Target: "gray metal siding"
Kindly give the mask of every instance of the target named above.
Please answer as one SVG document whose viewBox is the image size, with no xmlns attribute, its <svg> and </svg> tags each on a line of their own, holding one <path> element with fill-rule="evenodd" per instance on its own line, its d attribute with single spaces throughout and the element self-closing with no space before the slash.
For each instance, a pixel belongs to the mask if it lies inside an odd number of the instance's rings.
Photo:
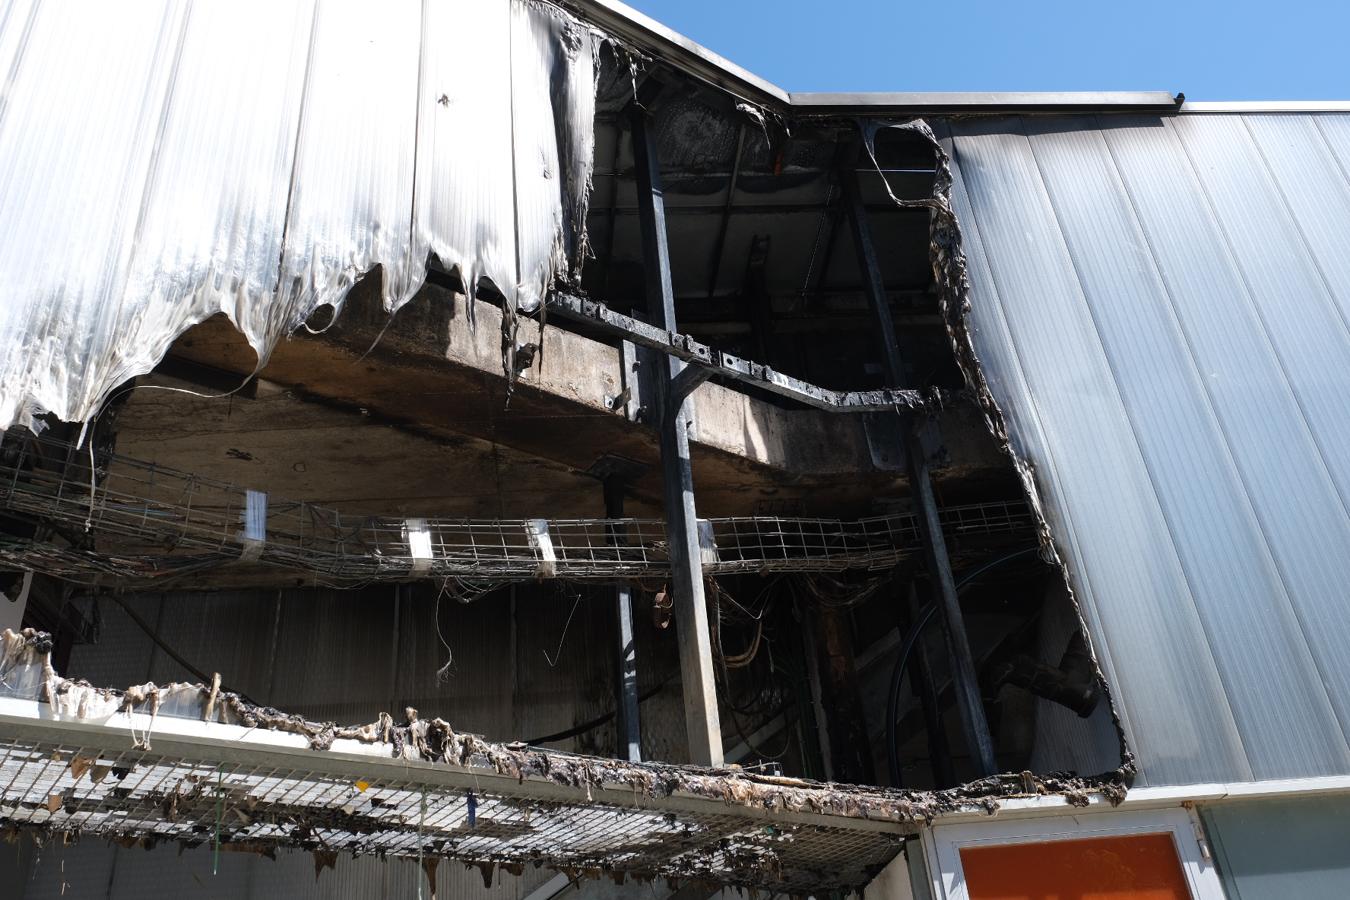
<svg viewBox="0 0 1350 900">
<path fill-rule="evenodd" d="M 245 900 L 278 897 L 313 900 L 412 900 L 431 896 L 430 885 L 414 860 L 338 856 L 335 868 L 316 877 L 313 856 L 308 852 L 280 851 L 274 861 L 249 853 L 221 852 L 217 867 L 210 846 L 182 851 L 168 845 L 154 850 L 127 849 L 88 840 L 66 847 L 49 845 L 17 896 L 23 900 L 162 900 L 190 897 L 205 900 Z M 442 900 L 477 898 L 484 900 L 520 900 L 553 875 L 546 869 L 527 868 L 520 877 L 497 873 L 491 890 L 485 890 L 480 872 L 448 859 L 438 866 L 436 896 Z"/>
<path fill-rule="evenodd" d="M 1014 450 L 1029 466 L 1148 784 L 1314 776 L 1350 772 L 1350 666 L 1339 653 L 1350 627 L 1350 526 L 1345 487 L 1350 480 L 1350 221 L 1349 116 L 1190 115 L 979 120 L 953 123 L 945 141 L 958 168 L 954 199 L 970 262 L 973 340 L 1008 423 Z"/>
<path fill-rule="evenodd" d="M 1350 820 L 1350 796 L 1323 796 L 1230 802 L 1201 809 L 1225 891 L 1232 900 L 1340 900 L 1350 894 L 1350 845 L 1346 839 L 1346 822 Z"/>
</svg>

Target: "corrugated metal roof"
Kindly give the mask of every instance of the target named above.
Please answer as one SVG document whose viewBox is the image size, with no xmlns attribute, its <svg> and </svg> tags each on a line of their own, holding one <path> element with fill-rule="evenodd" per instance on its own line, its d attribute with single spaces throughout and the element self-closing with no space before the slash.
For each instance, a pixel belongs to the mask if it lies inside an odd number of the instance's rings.
<svg viewBox="0 0 1350 900">
<path fill-rule="evenodd" d="M 0 296 L 0 430 L 46 409 L 69 421 L 86 421 L 116 384 L 150 369 L 183 329 L 218 312 L 231 316 L 263 360 L 277 340 L 325 303 L 338 304 L 356 278 L 383 265 L 385 305 L 396 310 L 420 287 L 429 252 L 460 273 L 471 291 L 480 277 L 488 278 L 508 300 L 533 309 L 554 277 L 580 258 L 592 160 L 596 32 L 551 5 L 527 0 L 381 5 L 358 0 L 206 3 L 68 4 L 12 0 L 0 4 Z"/>
<path fill-rule="evenodd" d="M 952 122 L 944 139 L 958 171 L 953 203 L 962 222 L 972 284 L 971 334 L 1017 453 L 1028 464 L 1148 784 L 1283 778 L 1350 773 L 1350 603 L 1350 226 L 1350 115 L 1324 114 L 1005 118 Z"/>
</svg>

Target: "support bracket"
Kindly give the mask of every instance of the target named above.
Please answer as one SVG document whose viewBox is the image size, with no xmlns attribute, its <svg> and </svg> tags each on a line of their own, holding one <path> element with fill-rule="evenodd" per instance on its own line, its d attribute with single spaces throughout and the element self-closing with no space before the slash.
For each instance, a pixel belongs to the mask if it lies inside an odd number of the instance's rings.
<svg viewBox="0 0 1350 900">
<path fill-rule="evenodd" d="M 714 349 L 688 335 L 658 327 L 612 310 L 600 302 L 555 291 L 546 300 L 547 313 L 590 325 L 600 332 L 662 353 L 678 361 L 710 370 L 711 375 L 764 390 L 811 407 L 834 413 L 885 412 L 893 413 L 898 410 L 927 408 L 933 402 L 918 391 L 899 389 L 843 391 L 820 387 L 777 371 L 768 366 Z"/>
</svg>

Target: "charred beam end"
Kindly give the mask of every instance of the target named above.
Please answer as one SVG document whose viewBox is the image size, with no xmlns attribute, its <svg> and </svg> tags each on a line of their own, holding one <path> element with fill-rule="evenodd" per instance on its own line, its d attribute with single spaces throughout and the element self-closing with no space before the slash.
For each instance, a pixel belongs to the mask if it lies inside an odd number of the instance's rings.
<svg viewBox="0 0 1350 900">
<path fill-rule="evenodd" d="M 817 409 L 842 413 L 885 412 L 924 409 L 932 402 L 917 390 L 891 389 L 860 391 L 839 391 L 821 387 L 774 370 L 770 367 L 717 350 L 688 335 L 666 330 L 614 311 L 601 303 L 556 291 L 547 298 L 546 307 L 550 313 L 589 324 L 604 332 L 707 370 L 709 375 L 757 387 Z"/>
</svg>

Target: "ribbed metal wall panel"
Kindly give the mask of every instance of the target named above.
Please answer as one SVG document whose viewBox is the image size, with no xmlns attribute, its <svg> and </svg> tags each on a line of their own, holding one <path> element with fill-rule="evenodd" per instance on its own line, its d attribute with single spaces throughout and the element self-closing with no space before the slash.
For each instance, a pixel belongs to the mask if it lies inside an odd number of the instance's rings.
<svg viewBox="0 0 1350 900">
<path fill-rule="evenodd" d="M 391 312 L 409 300 L 423 281 L 429 252 L 460 273 L 470 294 L 485 277 L 511 305 L 532 310 L 555 278 L 579 273 L 592 162 L 596 48 L 602 37 L 552 4 L 530 0 L 378 4 L 349 0 L 205 3 L 155 0 L 130 7 L 10 0 L 0 4 L 0 295 L 0 430 L 48 411 L 67 421 L 88 421 L 119 383 L 151 369 L 183 330 L 217 313 L 230 316 L 261 358 L 324 303 L 339 306 L 356 278 L 381 265 L 383 301 Z"/>
<path fill-rule="evenodd" d="M 1350 772 L 1350 664 L 1341 653 L 1350 630 L 1350 528 L 1345 487 L 1350 481 L 1350 290 L 1350 182 L 1337 150 L 1350 149 L 1348 117 L 1192 115 L 1171 118 L 1101 117 L 981 120 L 953 123 L 946 141 L 958 171 L 954 202 L 962 222 L 972 282 L 972 337 L 1010 431 L 1014 452 L 1028 466 L 1120 708 L 1146 784 L 1299 777 Z"/>
<path fill-rule="evenodd" d="M 1350 846 L 1345 839 L 1345 823 L 1350 816 L 1350 800 L 1344 794 L 1225 802 L 1200 809 L 1214 852 L 1216 864 L 1228 897 L 1238 900 L 1342 900 L 1350 891 Z"/>
<path fill-rule="evenodd" d="M 222 852 L 216 865 L 211 847 L 200 847 L 179 853 L 171 846 L 148 851 L 86 842 L 46 848 L 26 883 L 12 896 L 26 900 L 170 900 L 183 897 L 241 900 L 278 897 L 319 900 L 412 900 L 433 895 L 426 877 L 413 860 L 339 856 L 335 866 L 316 877 L 314 859 L 310 853 L 281 851 L 274 861 L 248 853 Z M 497 871 L 491 890 L 484 889 L 481 872 L 450 861 L 438 866 L 436 896 L 441 900 L 480 898 L 484 900 L 520 900 L 554 875 L 546 869 L 526 869 L 519 877 Z"/>
<path fill-rule="evenodd" d="M 421 280 L 421 259 L 410 253 L 416 146 L 411 136 L 417 132 L 421 10 L 413 3 L 370 4 L 359 0 L 324 0 L 318 8 L 306 81 L 303 129 L 297 146 L 278 308 L 292 315 L 343 295 L 360 273 L 382 265 L 386 299 L 407 298 Z M 352 202 L 334 202 L 334 192 L 347 192 Z"/>
</svg>

